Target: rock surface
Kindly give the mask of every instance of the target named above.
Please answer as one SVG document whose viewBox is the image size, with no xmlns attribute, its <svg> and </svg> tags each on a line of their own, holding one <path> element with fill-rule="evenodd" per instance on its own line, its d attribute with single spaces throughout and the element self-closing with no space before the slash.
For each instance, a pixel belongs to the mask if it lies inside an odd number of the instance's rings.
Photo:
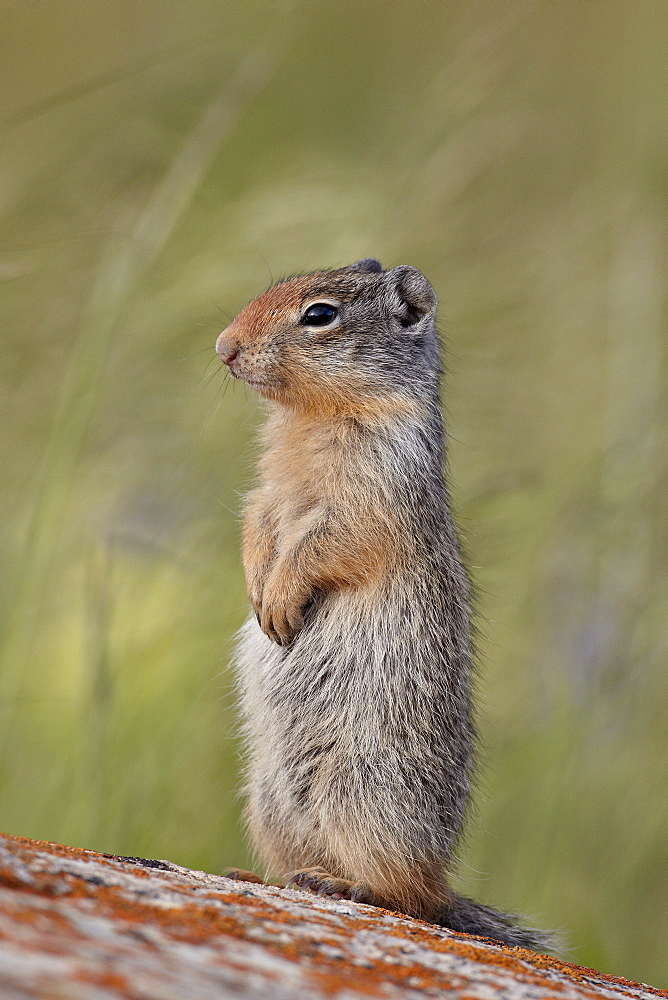
<svg viewBox="0 0 668 1000">
<path fill-rule="evenodd" d="M 308 896 L 298 891 L 238 881 L 186 869 L 170 863 L 126 858 L 0 835 L 0 997 L 4 1000 L 117 1000 L 124 997 L 139 1000 L 266 1000 L 383 998 L 387 1000 L 450 996 L 459 1000 L 545 1000 L 592 1000 L 596 998 L 651 998 L 668 994 L 520 949 L 509 949 L 368 906 Z"/>
</svg>

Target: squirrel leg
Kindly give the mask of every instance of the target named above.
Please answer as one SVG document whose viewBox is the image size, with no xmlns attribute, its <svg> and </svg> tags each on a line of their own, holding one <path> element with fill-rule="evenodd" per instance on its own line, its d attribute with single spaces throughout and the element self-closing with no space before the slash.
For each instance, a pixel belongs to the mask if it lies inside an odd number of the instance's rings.
<svg viewBox="0 0 668 1000">
<path fill-rule="evenodd" d="M 359 534 L 342 522 L 333 531 L 327 511 L 320 511 L 316 517 L 312 512 L 295 530 L 296 540 L 276 557 L 267 578 L 262 595 L 260 619 L 261 628 L 270 638 L 281 645 L 289 645 L 304 626 L 304 611 L 316 593 L 348 586 L 366 584 L 379 577 L 386 557 L 384 542 L 376 536 L 372 539 L 358 538 Z M 351 538 L 356 538 L 355 545 L 351 545 Z"/>
<path fill-rule="evenodd" d="M 263 593 L 266 581 L 276 557 L 276 542 L 277 530 L 276 519 L 270 499 L 261 490 L 257 490 L 252 496 L 246 511 L 244 521 L 242 555 L 248 596 L 259 622 L 261 614 Z"/>
<path fill-rule="evenodd" d="M 329 533 L 320 511 L 313 511 L 293 526 L 292 537 L 287 538 L 267 577 L 262 595 L 262 605 L 259 618 L 260 626 L 267 636 L 280 645 L 289 646 L 304 625 L 304 610 L 313 597 L 316 589 L 330 583 L 327 563 L 329 552 Z"/>
</svg>

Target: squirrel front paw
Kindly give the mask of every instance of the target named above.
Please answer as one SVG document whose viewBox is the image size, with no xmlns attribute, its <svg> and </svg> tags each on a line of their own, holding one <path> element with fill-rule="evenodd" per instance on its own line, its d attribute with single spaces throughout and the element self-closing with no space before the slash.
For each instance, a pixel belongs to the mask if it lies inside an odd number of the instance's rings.
<svg viewBox="0 0 668 1000">
<path fill-rule="evenodd" d="M 282 646 L 289 646 L 304 626 L 304 616 L 303 611 L 308 599 L 294 592 L 288 592 L 283 588 L 275 589 L 266 585 L 262 598 L 261 607 L 256 612 L 261 629 L 273 641 Z"/>
</svg>

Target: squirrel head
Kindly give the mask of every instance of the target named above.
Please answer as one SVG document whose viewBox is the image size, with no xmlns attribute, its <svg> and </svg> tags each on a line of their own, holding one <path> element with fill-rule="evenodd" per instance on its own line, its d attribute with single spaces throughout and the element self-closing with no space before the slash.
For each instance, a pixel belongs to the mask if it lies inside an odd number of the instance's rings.
<svg viewBox="0 0 668 1000">
<path fill-rule="evenodd" d="M 279 282 L 250 302 L 220 335 L 215 348 L 234 376 L 243 380 L 262 395 L 286 406 L 328 414 L 357 415 L 386 412 L 393 407 L 414 408 L 429 387 L 438 385 L 439 357 L 435 323 L 436 295 L 426 278 L 416 269 L 403 265 L 384 272 L 379 261 L 368 257 L 344 268 L 302 275 Z"/>
</svg>

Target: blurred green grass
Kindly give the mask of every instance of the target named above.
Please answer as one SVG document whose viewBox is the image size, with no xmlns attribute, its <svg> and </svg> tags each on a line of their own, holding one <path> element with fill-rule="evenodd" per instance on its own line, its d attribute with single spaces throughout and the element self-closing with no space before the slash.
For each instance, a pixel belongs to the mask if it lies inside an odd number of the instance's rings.
<svg viewBox="0 0 668 1000">
<path fill-rule="evenodd" d="M 92 2 L 65 0 L 57 5 L 5 5 L 2 60 L 0 259 L 2 326 L 1 420 L 0 825 L 6 831 L 210 869 L 251 864 L 239 823 L 239 763 L 228 653 L 246 607 L 238 550 L 239 496 L 251 482 L 260 406 L 239 384 L 226 389 L 212 351 L 217 332 L 244 303 L 279 275 L 376 255 L 388 266 L 407 261 L 423 269 L 438 289 L 451 374 L 444 388 L 458 516 L 480 595 L 481 714 L 486 763 L 461 873 L 466 890 L 568 930 L 574 961 L 666 986 L 668 629 L 666 322 L 667 6 L 659 0 L 570 3 L 343 2 Z"/>
</svg>

